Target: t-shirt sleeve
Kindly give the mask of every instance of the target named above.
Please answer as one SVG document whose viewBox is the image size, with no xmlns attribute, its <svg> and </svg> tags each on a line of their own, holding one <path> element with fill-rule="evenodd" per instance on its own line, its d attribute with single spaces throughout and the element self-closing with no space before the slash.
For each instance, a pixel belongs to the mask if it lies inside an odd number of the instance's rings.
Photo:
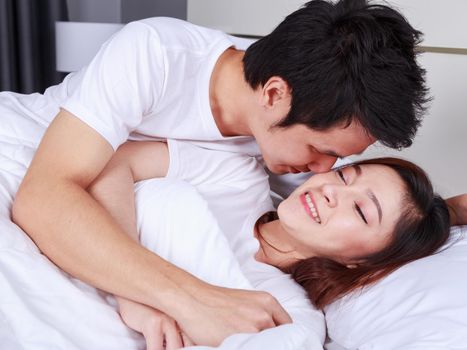
<svg viewBox="0 0 467 350">
<path fill-rule="evenodd" d="M 116 149 L 141 122 L 144 117 L 156 106 L 161 96 L 164 84 L 165 73 L 164 60 L 164 52 L 157 33 L 154 28 L 140 22 L 132 22 L 124 27 L 104 44 L 89 65 L 76 73 L 71 84 L 69 98 L 63 103 L 62 107 L 75 115 L 98 132 Z"/>
<path fill-rule="evenodd" d="M 253 157 L 237 153 L 202 148 L 187 141 L 169 139 L 167 141 L 169 149 L 170 159 L 170 163 L 167 177 L 182 179 L 197 187 L 204 186 L 225 186 L 239 188 L 244 188 L 257 185 L 262 184 L 265 189 L 269 189 L 267 181 L 268 177 L 260 163 Z"/>
</svg>

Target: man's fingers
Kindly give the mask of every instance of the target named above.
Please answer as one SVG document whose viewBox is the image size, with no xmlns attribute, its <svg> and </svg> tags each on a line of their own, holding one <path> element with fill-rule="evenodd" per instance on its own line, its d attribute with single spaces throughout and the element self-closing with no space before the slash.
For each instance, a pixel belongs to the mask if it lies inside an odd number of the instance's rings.
<svg viewBox="0 0 467 350">
<path fill-rule="evenodd" d="M 182 348 L 183 346 L 183 342 L 181 333 L 175 322 L 171 323 L 168 323 L 164 329 L 165 337 L 166 350 L 177 350 Z"/>
<path fill-rule="evenodd" d="M 262 293 L 261 297 L 262 297 L 266 304 L 262 304 L 267 308 L 267 310 L 270 314 L 271 319 L 273 324 L 268 326 L 267 328 L 270 328 L 284 324 L 292 323 L 292 319 L 278 301 L 278 300 L 268 293 Z"/>
<path fill-rule="evenodd" d="M 195 344 L 186 334 L 182 332 L 181 334 L 182 338 L 183 344 L 184 347 L 193 346 L 195 346 Z"/>
<path fill-rule="evenodd" d="M 282 306 L 278 303 L 277 302 L 275 310 L 274 308 L 272 316 L 276 326 L 278 326 L 284 324 L 292 323 L 293 322 L 290 316 L 289 315 Z"/>
<path fill-rule="evenodd" d="M 148 333 L 144 334 L 144 335 L 146 342 L 146 349 L 149 350 L 165 350 L 164 343 L 164 337 L 163 333 L 158 331 Z"/>
</svg>

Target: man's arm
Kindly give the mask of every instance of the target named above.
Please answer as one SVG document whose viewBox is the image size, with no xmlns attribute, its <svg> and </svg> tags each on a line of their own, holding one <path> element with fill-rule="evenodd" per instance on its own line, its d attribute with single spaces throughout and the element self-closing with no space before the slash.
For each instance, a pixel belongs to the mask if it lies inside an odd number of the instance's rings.
<svg viewBox="0 0 467 350">
<path fill-rule="evenodd" d="M 240 332 L 254 332 L 280 324 L 290 322 L 290 318 L 273 297 L 266 293 L 232 290 L 211 286 L 172 265 L 138 244 L 121 229 L 111 215 L 92 198 L 86 189 L 104 168 L 113 153 L 111 146 L 96 132 L 69 112 L 62 110 L 47 130 L 28 171 L 21 185 L 13 206 L 13 220 L 28 233 L 42 251 L 55 263 L 65 271 L 100 289 L 153 307 L 174 318 L 194 341 L 199 344 L 217 345 L 230 334 Z"/>
</svg>

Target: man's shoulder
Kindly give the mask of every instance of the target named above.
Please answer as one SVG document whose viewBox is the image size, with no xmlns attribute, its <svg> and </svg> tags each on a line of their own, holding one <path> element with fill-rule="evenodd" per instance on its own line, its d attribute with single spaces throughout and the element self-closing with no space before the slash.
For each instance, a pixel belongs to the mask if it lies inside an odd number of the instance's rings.
<svg viewBox="0 0 467 350">
<path fill-rule="evenodd" d="M 221 31 L 200 26 L 181 19 L 166 17 L 153 17 L 137 21 L 132 23 L 145 26 L 151 30 L 159 36 L 161 43 L 166 46 L 180 49 L 181 48 L 197 48 L 208 47 L 220 40 L 229 41 L 229 36 Z"/>
</svg>

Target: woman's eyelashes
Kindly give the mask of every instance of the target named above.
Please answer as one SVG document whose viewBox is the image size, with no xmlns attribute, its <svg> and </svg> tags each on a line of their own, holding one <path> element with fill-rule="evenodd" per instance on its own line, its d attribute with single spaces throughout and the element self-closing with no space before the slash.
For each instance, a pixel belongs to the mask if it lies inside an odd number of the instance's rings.
<svg viewBox="0 0 467 350">
<path fill-rule="evenodd" d="M 357 203 L 355 203 L 355 208 L 357 212 L 364 222 L 366 224 L 368 224 L 368 222 L 363 212 L 360 207 L 359 207 Z"/>
<path fill-rule="evenodd" d="M 355 203 L 354 202 L 354 206 L 358 214 L 365 224 L 368 224 L 368 222 L 365 215 L 359 206 Z M 342 170 L 338 169 L 336 172 L 341 181 L 346 185 L 348 184 L 346 179 Z"/>
<path fill-rule="evenodd" d="M 343 170 L 338 169 L 337 171 L 336 169 L 336 172 L 344 184 L 347 184 L 346 180 L 342 171 Z"/>
</svg>

